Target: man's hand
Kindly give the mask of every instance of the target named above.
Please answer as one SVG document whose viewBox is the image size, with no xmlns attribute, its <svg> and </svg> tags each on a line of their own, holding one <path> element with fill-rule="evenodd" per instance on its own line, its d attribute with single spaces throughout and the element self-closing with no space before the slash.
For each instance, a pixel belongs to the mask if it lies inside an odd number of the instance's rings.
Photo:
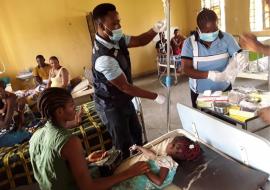
<svg viewBox="0 0 270 190">
<path fill-rule="evenodd" d="M 131 167 L 126 171 L 130 173 L 130 175 L 135 176 L 141 175 L 145 173 L 150 171 L 148 163 L 143 161 L 139 161 L 141 162 L 138 162 L 131 166 Z"/>
<path fill-rule="evenodd" d="M 160 21 L 158 21 L 158 22 L 154 24 L 153 29 L 156 33 L 164 32 L 167 28 L 166 23 L 166 21 L 164 20 Z"/>
<path fill-rule="evenodd" d="M 159 104 L 164 104 L 166 100 L 165 96 L 164 96 L 160 94 L 159 93 L 154 101 Z"/>
<path fill-rule="evenodd" d="M 257 40 L 256 36 L 250 33 L 246 33 L 242 35 L 241 35 L 239 43 L 240 43 L 241 47 L 245 48 L 243 49 L 248 49 L 248 50 L 256 52 L 260 52 L 261 50 L 261 48 L 262 44 Z"/>
<path fill-rule="evenodd" d="M 38 86 L 39 85 L 43 83 L 41 77 L 39 76 L 35 76 L 35 80 Z"/>
<path fill-rule="evenodd" d="M 270 107 L 265 107 L 267 108 L 261 108 L 263 109 L 259 110 L 258 114 L 262 120 L 268 124 L 270 124 Z"/>
</svg>

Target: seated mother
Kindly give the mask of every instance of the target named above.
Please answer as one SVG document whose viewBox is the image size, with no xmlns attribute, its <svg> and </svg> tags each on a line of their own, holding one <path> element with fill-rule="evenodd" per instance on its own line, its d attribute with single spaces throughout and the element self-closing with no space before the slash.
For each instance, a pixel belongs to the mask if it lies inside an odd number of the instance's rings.
<svg viewBox="0 0 270 190">
<path fill-rule="evenodd" d="M 59 62 L 58 58 L 56 56 L 52 56 L 51 58 L 50 56 L 49 62 L 52 67 L 52 68 L 49 73 L 49 77 L 48 88 L 51 87 L 67 88 L 70 81 L 69 77 L 69 73 L 68 70 L 60 65 Z"/>
<path fill-rule="evenodd" d="M 99 190 L 108 189 L 114 185 L 129 178 L 146 173 L 149 169 L 147 163 L 143 162 L 139 162 L 132 166 L 128 169 L 116 175 L 104 178 L 97 179 L 93 179 L 88 169 L 87 162 L 84 156 L 84 151 L 80 139 L 77 137 L 72 135 L 68 128 L 67 122 L 74 121 L 76 115 L 75 106 L 71 94 L 66 90 L 62 88 L 48 88 L 41 93 L 38 100 L 38 107 L 44 120 L 47 121 L 43 128 L 38 129 L 33 135 L 30 141 L 29 153 L 35 179 L 38 183 L 41 190 L 91 190 Z"/>
</svg>

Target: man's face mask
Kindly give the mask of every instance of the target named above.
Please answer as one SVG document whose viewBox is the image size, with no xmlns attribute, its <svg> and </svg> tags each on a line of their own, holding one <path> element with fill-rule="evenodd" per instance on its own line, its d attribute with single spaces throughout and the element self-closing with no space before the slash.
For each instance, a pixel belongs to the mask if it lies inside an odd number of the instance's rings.
<svg viewBox="0 0 270 190">
<path fill-rule="evenodd" d="M 106 33 L 110 39 L 110 40 L 118 42 L 116 41 L 118 41 L 122 38 L 123 34 L 122 29 L 121 28 L 113 30 L 111 30 L 106 26 L 104 24 L 105 28 L 106 28 L 110 31 L 112 32 L 112 36 Z"/>
<path fill-rule="evenodd" d="M 201 40 L 208 42 L 212 42 L 218 37 L 219 31 L 218 29 L 216 32 L 208 33 L 203 33 L 199 30 L 201 29 L 198 29 L 199 36 Z"/>
</svg>

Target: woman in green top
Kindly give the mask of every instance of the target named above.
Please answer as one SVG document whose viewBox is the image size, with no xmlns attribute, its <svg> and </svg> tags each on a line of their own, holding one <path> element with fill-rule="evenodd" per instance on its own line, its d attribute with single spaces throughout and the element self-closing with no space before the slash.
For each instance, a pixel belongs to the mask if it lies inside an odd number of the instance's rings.
<svg viewBox="0 0 270 190">
<path fill-rule="evenodd" d="M 59 88 L 49 88 L 42 92 L 38 100 L 38 107 L 42 115 L 47 121 L 44 127 L 35 132 L 30 141 L 30 148 L 29 148 L 31 163 L 32 164 L 35 178 L 39 184 L 41 190 L 66 190 L 71 189 L 92 190 L 107 189 L 120 182 L 132 177 L 142 174 L 150 170 L 146 162 L 142 162 L 137 163 L 129 168 L 129 169 L 118 175 L 93 180 L 87 167 L 87 163 L 84 157 L 81 143 L 78 137 L 72 135 L 67 129 L 68 127 L 67 122 L 74 120 L 76 115 L 74 102 L 70 94 L 65 89 Z"/>
</svg>

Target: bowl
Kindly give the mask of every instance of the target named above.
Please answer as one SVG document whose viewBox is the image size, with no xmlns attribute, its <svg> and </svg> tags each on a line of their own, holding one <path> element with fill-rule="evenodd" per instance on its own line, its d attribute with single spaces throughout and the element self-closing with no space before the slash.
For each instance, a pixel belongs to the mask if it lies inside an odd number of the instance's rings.
<svg viewBox="0 0 270 190">
<path fill-rule="evenodd" d="M 229 113 L 229 110 L 230 104 L 226 102 L 214 102 L 214 111 L 220 114 L 221 114 L 225 115 Z"/>
</svg>

